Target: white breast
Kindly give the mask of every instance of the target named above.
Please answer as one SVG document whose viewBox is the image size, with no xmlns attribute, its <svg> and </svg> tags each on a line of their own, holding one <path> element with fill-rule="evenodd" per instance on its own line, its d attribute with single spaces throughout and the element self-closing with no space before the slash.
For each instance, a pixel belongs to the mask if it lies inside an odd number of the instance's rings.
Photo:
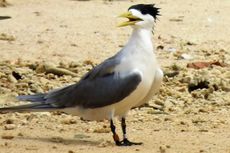
<svg viewBox="0 0 230 153">
<path fill-rule="evenodd" d="M 153 82 L 152 83 L 151 87 L 148 93 L 143 100 L 142 100 L 134 107 L 137 107 L 142 105 L 148 102 L 158 91 L 162 83 L 163 77 L 163 73 L 161 69 L 160 68 L 159 66 L 156 70 L 156 71 Z"/>
</svg>

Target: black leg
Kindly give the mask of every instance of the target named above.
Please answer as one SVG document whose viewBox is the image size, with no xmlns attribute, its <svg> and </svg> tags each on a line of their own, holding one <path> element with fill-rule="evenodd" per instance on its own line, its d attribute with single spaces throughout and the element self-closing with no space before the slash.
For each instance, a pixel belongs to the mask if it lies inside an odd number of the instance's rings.
<svg viewBox="0 0 230 153">
<path fill-rule="evenodd" d="M 123 135 L 123 141 L 121 141 L 120 145 L 123 146 L 139 145 L 140 145 L 144 144 L 140 142 L 138 143 L 134 142 L 130 142 L 127 138 L 126 131 L 126 124 L 124 116 L 123 118 L 122 116 L 121 123 Z"/>
<path fill-rule="evenodd" d="M 126 137 L 127 139 L 126 134 L 126 123 L 125 118 L 122 117 L 121 122 L 121 124 L 123 135 L 124 140 Z"/>
<path fill-rule="evenodd" d="M 116 128 L 114 124 L 113 125 L 113 121 L 111 118 L 110 123 L 110 127 L 113 134 L 113 138 L 116 144 L 116 145 L 120 146 L 121 145 L 121 141 L 120 141 L 119 137 L 116 132 Z"/>
</svg>

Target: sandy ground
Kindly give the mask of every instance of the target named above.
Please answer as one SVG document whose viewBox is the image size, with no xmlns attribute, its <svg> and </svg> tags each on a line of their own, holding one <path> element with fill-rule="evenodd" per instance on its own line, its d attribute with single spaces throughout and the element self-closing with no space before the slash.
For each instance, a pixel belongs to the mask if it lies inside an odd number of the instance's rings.
<svg viewBox="0 0 230 153">
<path fill-rule="evenodd" d="M 230 70 L 230 32 L 229 28 L 230 24 L 230 0 L 202 0 L 189 0 L 185 1 L 179 0 L 172 1 L 168 0 L 155 0 L 156 5 L 161 8 L 161 16 L 156 24 L 153 41 L 155 46 L 159 61 L 165 73 L 169 75 L 164 78 L 164 82 L 158 95 L 154 97 L 147 106 L 131 110 L 128 119 L 128 134 L 131 140 L 144 142 L 143 146 L 123 147 L 116 147 L 113 143 L 108 122 L 90 122 L 82 121 L 79 117 L 58 113 L 21 113 L 0 114 L 0 153 L 30 153 L 47 152 L 51 153 L 106 152 L 124 152 L 129 153 L 134 152 L 185 153 L 197 153 L 201 152 L 216 153 L 230 153 Z M 116 26 L 121 20 L 116 17 L 130 6 L 137 3 L 153 3 L 149 0 L 137 1 L 120 0 L 116 1 L 105 1 L 97 0 L 93 1 L 59 0 L 52 1 L 44 0 L 25 0 L 21 1 L 9 0 L 7 7 L 0 7 L 0 16 L 12 16 L 6 20 L 0 20 L 0 106 L 19 104 L 14 98 L 18 94 L 29 94 L 37 92 L 42 92 L 77 81 L 82 75 L 95 65 L 114 54 L 125 44 L 131 32 L 131 28 L 117 28 Z M 198 70 L 186 67 L 186 64 L 198 61 L 218 61 L 222 63 Z M 66 69 L 74 73 L 73 75 L 59 75 L 50 73 L 44 68 L 47 64 Z M 188 92 L 189 85 L 205 81 L 210 83 L 205 89 L 200 89 Z M 175 77 L 169 76 L 176 73 Z M 119 127 L 119 121 L 116 126 Z M 121 134 L 120 127 L 118 130 Z"/>
</svg>

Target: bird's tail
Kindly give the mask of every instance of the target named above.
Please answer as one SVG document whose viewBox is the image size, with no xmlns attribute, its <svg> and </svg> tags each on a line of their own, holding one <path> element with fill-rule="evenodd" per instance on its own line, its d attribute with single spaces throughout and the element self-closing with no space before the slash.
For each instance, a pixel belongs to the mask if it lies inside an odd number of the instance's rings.
<svg viewBox="0 0 230 153">
<path fill-rule="evenodd" d="M 36 94 L 34 95 L 28 95 L 18 96 L 17 99 L 21 101 L 29 101 L 32 103 L 23 105 L 16 106 L 12 106 L 8 107 L 0 108 L 0 112 L 32 112 L 30 111 L 36 112 L 53 111 L 58 109 L 56 108 L 50 104 L 45 102 L 45 95 L 47 94 Z"/>
<path fill-rule="evenodd" d="M 17 97 L 18 100 L 23 101 L 38 102 L 45 102 L 46 99 L 45 98 L 46 94 L 42 93 L 37 93 L 39 94 L 29 95 L 21 95 Z"/>
</svg>

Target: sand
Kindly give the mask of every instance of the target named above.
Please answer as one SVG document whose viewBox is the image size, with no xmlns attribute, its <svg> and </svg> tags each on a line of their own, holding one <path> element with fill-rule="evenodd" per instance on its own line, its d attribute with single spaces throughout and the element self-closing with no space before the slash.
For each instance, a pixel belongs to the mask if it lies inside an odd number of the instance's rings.
<svg viewBox="0 0 230 153">
<path fill-rule="evenodd" d="M 119 147 L 114 145 L 109 128 L 109 121 L 97 122 L 82 121 L 79 117 L 58 113 L 18 113 L 0 114 L 0 153 L 28 153 L 47 152 L 51 153 L 106 152 L 124 152 L 129 153 L 134 152 L 185 153 L 195 153 L 202 152 L 215 153 L 219 152 L 226 153 L 230 152 L 230 109 L 230 66 L 230 27 L 230 1 L 224 0 L 203 1 L 193 0 L 184 1 L 180 0 L 171 1 L 167 0 L 155 0 L 156 5 L 161 8 L 161 15 L 155 26 L 153 41 L 159 61 L 166 75 L 159 93 L 146 106 L 131 110 L 127 118 L 128 134 L 130 140 L 144 142 L 143 146 Z M 0 16 L 10 16 L 10 19 L 0 20 L 0 106 L 21 104 L 13 98 L 20 94 L 30 94 L 38 92 L 42 92 L 76 82 L 85 73 L 95 65 L 116 53 L 126 43 L 132 28 L 116 28 L 117 24 L 124 21 L 116 17 L 130 6 L 137 3 L 153 3 L 149 0 L 138 1 L 124 0 L 112 1 L 92 0 L 86 1 L 68 0 L 42 1 L 26 0 L 22 1 L 8 0 L 0 9 Z M 206 62 L 219 61 L 220 64 L 210 66 L 200 69 L 188 68 L 186 64 L 199 61 Z M 47 72 L 46 65 L 73 72 L 69 75 L 65 75 Z M 207 87 L 203 86 L 190 92 L 188 86 L 195 85 L 204 82 L 208 82 Z M 120 123 L 116 121 L 118 131 L 121 136 Z"/>
</svg>

